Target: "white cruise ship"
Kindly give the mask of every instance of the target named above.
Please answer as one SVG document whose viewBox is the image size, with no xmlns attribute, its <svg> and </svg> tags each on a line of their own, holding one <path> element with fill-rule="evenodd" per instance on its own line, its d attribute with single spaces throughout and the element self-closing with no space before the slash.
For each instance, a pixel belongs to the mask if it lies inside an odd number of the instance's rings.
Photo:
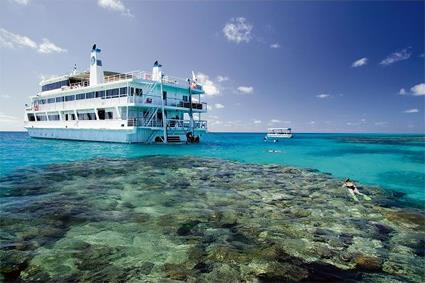
<svg viewBox="0 0 425 283">
<path fill-rule="evenodd" d="M 193 75 L 193 79 L 181 79 L 168 76 L 163 74 L 159 63 L 155 62 L 151 73 L 141 71 L 126 73 L 103 71 L 102 64 L 100 57 L 101 50 L 94 45 L 91 51 L 90 64 L 90 71 L 78 73 L 75 68 L 71 74 L 61 76 L 41 81 L 41 91 L 36 95 L 31 97 L 31 105 L 26 105 L 25 114 L 25 127 L 31 137 L 42 138 L 131 143 L 198 143 L 201 135 L 207 131 L 207 121 L 201 120 L 201 114 L 207 112 L 207 104 L 201 101 L 201 96 L 204 92 L 202 87 Z"/>
</svg>

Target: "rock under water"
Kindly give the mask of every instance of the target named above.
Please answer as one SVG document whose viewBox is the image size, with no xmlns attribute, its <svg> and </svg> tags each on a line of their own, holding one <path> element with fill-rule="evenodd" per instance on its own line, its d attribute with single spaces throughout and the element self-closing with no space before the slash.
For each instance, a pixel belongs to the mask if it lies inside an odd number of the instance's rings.
<svg viewBox="0 0 425 283">
<path fill-rule="evenodd" d="M 423 210 L 389 205 L 398 201 L 394 196 L 377 188 L 364 187 L 360 190 L 372 197 L 372 201 L 361 200 L 356 203 L 341 186 L 341 181 L 318 171 L 271 165 L 256 165 L 204 158 L 151 156 L 138 159 L 98 159 L 23 169 L 0 179 L 0 281 L 13 282 L 60 282 L 162 282 L 166 281 L 219 282 L 424 282 L 425 215 Z"/>
</svg>

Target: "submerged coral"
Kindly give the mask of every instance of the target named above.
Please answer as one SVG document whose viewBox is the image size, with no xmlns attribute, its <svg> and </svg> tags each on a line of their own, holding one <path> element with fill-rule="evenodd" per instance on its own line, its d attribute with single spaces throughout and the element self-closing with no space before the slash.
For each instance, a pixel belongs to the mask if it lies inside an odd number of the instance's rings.
<svg viewBox="0 0 425 283">
<path fill-rule="evenodd" d="M 244 164 L 216 159 L 181 157 L 162 157 L 155 156 L 136 159 L 101 159 L 29 168 L 0 179 L 0 237 L 1 241 L 0 262 L 0 281 L 27 281 L 132 282 L 149 281 L 232 282 L 295 281 L 424 282 L 425 216 L 422 210 L 392 206 L 397 202 L 392 195 L 377 188 L 360 188 L 374 200 L 354 202 L 336 179 L 329 175 L 314 171 L 281 166 Z"/>
</svg>

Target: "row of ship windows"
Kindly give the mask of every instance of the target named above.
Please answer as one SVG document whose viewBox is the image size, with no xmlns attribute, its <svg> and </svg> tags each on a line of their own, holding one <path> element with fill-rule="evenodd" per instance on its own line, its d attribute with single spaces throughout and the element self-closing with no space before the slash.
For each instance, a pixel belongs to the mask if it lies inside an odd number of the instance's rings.
<svg viewBox="0 0 425 283">
<path fill-rule="evenodd" d="M 69 86 L 69 80 L 65 80 L 61 81 L 48 84 L 42 86 L 42 91 L 46 91 L 61 88 L 63 86 Z"/>
<path fill-rule="evenodd" d="M 127 86 L 122 88 L 111 89 L 104 91 L 100 91 L 84 93 L 73 95 L 64 96 L 52 98 L 44 99 L 40 99 L 34 100 L 34 104 L 46 104 L 72 101 L 77 100 L 89 99 L 98 98 L 109 98 L 122 97 L 127 96 L 128 92 Z M 138 96 L 143 94 L 143 90 L 136 88 L 130 88 L 130 94 L 131 96 L 135 95 Z"/>
<path fill-rule="evenodd" d="M 28 121 L 59 121 L 60 119 L 60 115 L 58 114 L 50 114 L 46 115 L 41 113 L 35 115 L 29 112 L 28 117 Z M 86 113 L 77 113 L 78 120 L 97 120 L 96 114 L 93 112 L 90 112 Z M 102 114 L 102 112 L 98 113 L 99 116 L 99 120 L 106 120 L 113 119 L 113 113 L 114 112 L 110 111 L 105 112 L 104 110 Z M 65 121 L 69 121 L 76 120 L 76 116 L 73 112 L 68 114 L 64 114 L 64 117 L 63 117 Z"/>
</svg>

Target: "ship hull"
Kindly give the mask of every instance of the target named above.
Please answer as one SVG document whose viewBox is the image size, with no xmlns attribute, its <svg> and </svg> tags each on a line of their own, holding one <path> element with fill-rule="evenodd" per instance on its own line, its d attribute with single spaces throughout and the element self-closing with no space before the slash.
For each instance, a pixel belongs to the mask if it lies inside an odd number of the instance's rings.
<svg viewBox="0 0 425 283">
<path fill-rule="evenodd" d="M 70 140 L 104 142 L 125 143 L 155 143 L 155 137 L 162 137 L 163 133 L 163 129 L 145 129 L 141 128 L 129 129 L 124 129 L 120 130 L 116 129 L 111 130 L 105 129 L 74 129 L 52 128 L 26 128 L 30 137 L 34 138 Z M 171 134 L 178 142 L 186 142 L 185 131 L 178 131 Z M 196 135 L 201 135 L 203 131 L 195 131 Z"/>
</svg>

